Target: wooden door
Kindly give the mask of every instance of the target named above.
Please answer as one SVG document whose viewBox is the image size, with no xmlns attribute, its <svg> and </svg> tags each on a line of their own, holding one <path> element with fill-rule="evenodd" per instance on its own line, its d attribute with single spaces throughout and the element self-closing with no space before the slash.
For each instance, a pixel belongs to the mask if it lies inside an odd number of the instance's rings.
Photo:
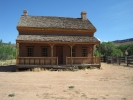
<svg viewBox="0 0 133 100">
<path fill-rule="evenodd" d="M 63 47 L 61 46 L 57 46 L 56 49 L 56 55 L 58 58 L 58 64 L 63 64 Z"/>
</svg>

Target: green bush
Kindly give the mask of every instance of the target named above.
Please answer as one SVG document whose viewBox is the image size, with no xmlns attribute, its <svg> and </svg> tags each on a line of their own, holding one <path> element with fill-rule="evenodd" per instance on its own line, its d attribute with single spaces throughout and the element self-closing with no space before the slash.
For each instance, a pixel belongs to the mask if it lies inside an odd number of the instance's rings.
<svg viewBox="0 0 133 100">
<path fill-rule="evenodd" d="M 73 89 L 75 87 L 73 86 L 69 86 L 69 89 Z"/>
<path fill-rule="evenodd" d="M 14 93 L 12 94 L 7 95 L 10 97 L 14 97 L 16 95 Z"/>
</svg>

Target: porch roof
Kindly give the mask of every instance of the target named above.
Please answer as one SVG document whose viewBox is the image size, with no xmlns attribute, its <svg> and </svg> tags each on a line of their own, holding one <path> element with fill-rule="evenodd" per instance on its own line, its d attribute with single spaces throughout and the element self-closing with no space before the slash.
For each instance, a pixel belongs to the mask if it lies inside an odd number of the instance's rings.
<svg viewBox="0 0 133 100">
<path fill-rule="evenodd" d="M 97 38 L 88 36 L 68 36 L 54 35 L 18 35 L 17 39 L 15 40 L 19 41 L 17 40 L 30 41 L 38 41 L 53 42 L 99 42 L 99 40 Z"/>
</svg>

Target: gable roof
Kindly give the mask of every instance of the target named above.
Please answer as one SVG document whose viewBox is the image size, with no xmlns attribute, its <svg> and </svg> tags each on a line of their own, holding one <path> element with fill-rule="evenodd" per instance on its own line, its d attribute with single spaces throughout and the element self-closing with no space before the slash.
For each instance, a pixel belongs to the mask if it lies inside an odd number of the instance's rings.
<svg viewBox="0 0 133 100">
<path fill-rule="evenodd" d="M 19 35 L 16 40 L 32 41 L 37 41 L 52 42 L 99 42 L 99 40 L 97 38 L 88 36 L 68 36 L 54 35 Z"/>
<path fill-rule="evenodd" d="M 91 22 L 87 19 L 88 20 L 83 20 L 80 18 L 74 18 L 62 17 L 46 16 L 33 16 L 25 15 L 27 16 L 22 15 L 18 23 L 17 27 L 29 27 L 44 28 L 53 28 L 66 29 L 70 29 L 85 30 L 96 30 L 96 29 Z"/>
</svg>

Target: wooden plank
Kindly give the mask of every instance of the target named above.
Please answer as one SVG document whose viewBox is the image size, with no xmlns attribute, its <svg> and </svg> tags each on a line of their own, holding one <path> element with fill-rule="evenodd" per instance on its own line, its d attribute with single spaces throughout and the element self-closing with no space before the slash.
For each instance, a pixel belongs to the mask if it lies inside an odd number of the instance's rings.
<svg viewBox="0 0 133 100">
<path fill-rule="evenodd" d="M 99 57 L 73 57 L 71 58 L 71 57 L 66 57 L 66 66 L 68 63 L 69 59 L 71 63 L 71 59 L 73 60 L 73 65 L 75 61 L 76 63 L 80 61 L 80 63 L 89 63 L 89 64 L 95 64 L 95 63 L 101 64 L 99 63 L 100 60 L 99 60 L 100 58 Z M 78 61 L 78 59 L 81 59 Z M 72 64 L 70 63 L 70 64 Z M 76 60 L 77 59 L 77 60 Z"/>
<path fill-rule="evenodd" d="M 44 42 L 45 41 L 36 41 L 24 40 L 17 40 L 18 43 L 37 43 L 44 44 Z M 74 42 L 74 44 L 99 44 L 99 42 Z M 54 43 L 57 44 L 70 44 L 70 42 L 57 42 L 55 41 Z M 53 42 L 48 42 L 50 41 L 46 42 L 45 43 L 48 44 L 53 43 Z M 73 42 L 72 41 L 72 43 L 73 43 Z"/>
</svg>

